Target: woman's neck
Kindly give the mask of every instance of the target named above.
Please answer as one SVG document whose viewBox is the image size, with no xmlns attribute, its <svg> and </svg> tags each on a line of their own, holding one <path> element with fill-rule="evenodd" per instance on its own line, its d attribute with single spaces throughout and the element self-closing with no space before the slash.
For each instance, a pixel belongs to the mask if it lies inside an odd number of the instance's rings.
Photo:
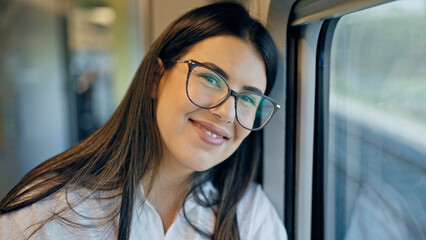
<svg viewBox="0 0 426 240">
<path fill-rule="evenodd" d="M 190 183 L 193 173 L 193 172 L 175 165 L 169 161 L 166 160 L 161 162 L 160 166 L 156 175 L 153 179 L 152 186 L 148 194 L 147 199 L 154 207 L 162 219 L 164 232 L 166 232 L 174 220 L 184 200 L 184 199 L 190 188 Z M 143 185 L 145 190 L 147 185 Z"/>
</svg>

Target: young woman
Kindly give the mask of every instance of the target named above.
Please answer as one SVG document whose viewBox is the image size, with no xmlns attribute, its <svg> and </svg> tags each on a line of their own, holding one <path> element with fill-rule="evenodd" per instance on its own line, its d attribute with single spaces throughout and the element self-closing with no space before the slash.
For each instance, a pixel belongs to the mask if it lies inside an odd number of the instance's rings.
<svg viewBox="0 0 426 240">
<path fill-rule="evenodd" d="M 109 121 L 91 136 L 69 150 L 44 162 L 26 175 L 7 195 L 0 203 L 0 239 L 228 239 L 286 239 L 285 230 L 274 209 L 258 185 L 254 183 L 259 162 L 260 130 L 265 126 L 279 106 L 275 101 L 265 95 L 271 90 L 275 79 L 277 59 L 276 49 L 270 36 L 262 25 L 251 18 L 243 7 L 234 3 L 218 3 L 193 10 L 172 23 L 155 42 L 142 62 L 124 99 Z"/>
</svg>

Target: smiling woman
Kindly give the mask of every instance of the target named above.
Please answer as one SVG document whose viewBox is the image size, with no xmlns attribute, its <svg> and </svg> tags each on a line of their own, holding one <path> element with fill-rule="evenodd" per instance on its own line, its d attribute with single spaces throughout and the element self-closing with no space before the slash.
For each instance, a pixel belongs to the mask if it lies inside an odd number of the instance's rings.
<svg viewBox="0 0 426 240">
<path fill-rule="evenodd" d="M 92 239 L 286 239 L 285 229 L 277 214 L 259 186 L 253 182 L 256 176 L 259 159 L 260 137 L 259 130 L 265 126 L 279 106 L 274 100 L 266 96 L 274 84 L 277 58 L 275 46 L 269 34 L 261 24 L 251 18 L 243 7 L 234 3 L 218 3 L 193 10 L 178 19 L 157 39 L 142 62 L 124 99 L 109 121 L 91 136 L 69 150 L 46 161 L 31 171 L 8 194 L 0 203 L 0 226 L 1 238 L 14 239 L 40 238 L 45 239 L 79 238 Z"/>
</svg>

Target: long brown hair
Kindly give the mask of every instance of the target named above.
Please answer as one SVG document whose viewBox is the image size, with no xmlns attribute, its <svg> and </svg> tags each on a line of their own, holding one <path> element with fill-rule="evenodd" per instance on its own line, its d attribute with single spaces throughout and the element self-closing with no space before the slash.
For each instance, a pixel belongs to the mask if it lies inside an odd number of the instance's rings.
<svg viewBox="0 0 426 240">
<path fill-rule="evenodd" d="M 156 122 L 155 110 L 156 102 L 151 97 L 152 89 L 156 87 L 162 75 L 157 59 L 162 59 L 166 70 L 173 67 L 172 59 L 177 59 L 198 42 L 209 37 L 219 35 L 233 35 L 249 42 L 255 47 L 264 61 L 267 79 L 267 94 L 275 81 L 277 58 L 275 45 L 265 28 L 257 21 L 251 18 L 247 12 L 241 5 L 229 2 L 213 4 L 190 11 L 170 25 L 153 44 L 137 71 L 129 90 L 113 115 L 102 127 L 89 137 L 70 149 L 44 162 L 28 173 L 6 196 L 0 203 L 0 214 L 6 214 L 26 207 L 60 190 L 77 189 L 87 189 L 91 191 L 118 191 L 117 197 L 121 202 L 117 210 L 111 212 L 110 221 L 119 217 L 118 239 L 129 239 L 136 190 L 143 177 L 149 177 L 151 187 L 161 158 L 161 137 Z M 210 180 L 218 191 L 218 198 L 206 201 L 196 197 L 200 205 L 212 208 L 217 217 L 213 233 L 203 232 L 185 215 L 188 222 L 198 232 L 212 239 L 239 239 L 238 226 L 236 215 L 236 207 L 249 185 L 255 178 L 260 157 L 261 139 L 261 132 L 253 132 L 243 142 L 236 152 L 220 164 L 203 172 L 196 172 L 193 177 L 191 188 L 187 196 L 195 192 L 203 194 L 200 186 Z M 58 213 L 47 219 L 44 223 L 63 217 Z M 74 206 L 68 203 L 69 209 Z M 149 193 L 150 187 L 144 192 Z"/>
</svg>

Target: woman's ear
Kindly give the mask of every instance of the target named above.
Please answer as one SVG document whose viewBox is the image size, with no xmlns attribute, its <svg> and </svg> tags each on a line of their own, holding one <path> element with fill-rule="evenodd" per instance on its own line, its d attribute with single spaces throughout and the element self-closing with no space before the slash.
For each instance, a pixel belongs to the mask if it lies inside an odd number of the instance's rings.
<svg viewBox="0 0 426 240">
<path fill-rule="evenodd" d="M 163 69 L 163 62 L 161 58 L 157 57 L 157 63 L 160 68 Z"/>
<path fill-rule="evenodd" d="M 151 97 L 152 99 L 156 99 L 157 97 L 157 93 L 160 83 L 161 78 L 164 72 L 164 67 L 163 62 L 161 58 L 157 58 L 157 64 L 154 71 L 155 71 L 154 76 L 155 79 L 154 80 L 151 92 Z"/>
</svg>

